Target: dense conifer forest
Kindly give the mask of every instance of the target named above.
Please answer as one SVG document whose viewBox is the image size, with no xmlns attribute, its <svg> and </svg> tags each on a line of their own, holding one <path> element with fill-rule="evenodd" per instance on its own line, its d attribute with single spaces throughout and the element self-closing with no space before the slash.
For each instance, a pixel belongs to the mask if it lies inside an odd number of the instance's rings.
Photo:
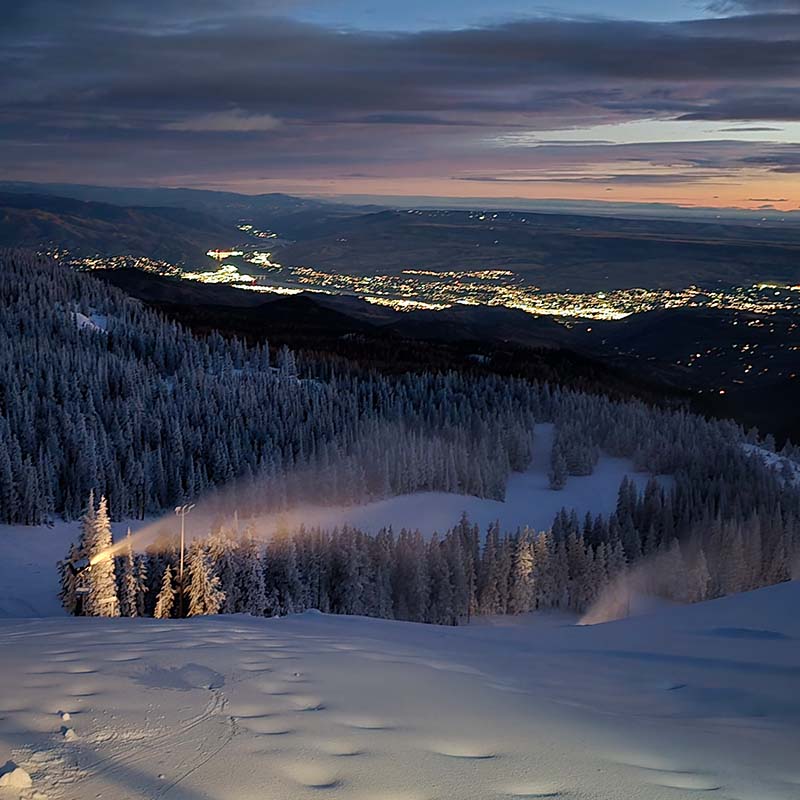
<svg viewBox="0 0 800 800">
<path fill-rule="evenodd" d="M 250 514 L 281 511 L 306 502 L 349 504 L 431 489 L 502 500 L 509 474 L 529 466 L 536 423 L 553 422 L 556 431 L 550 467 L 551 487 L 559 491 L 573 475 L 589 475 L 602 454 L 630 458 L 639 471 L 671 477 L 666 485 L 652 479 L 643 494 L 627 481 L 620 487 L 616 512 L 580 521 L 566 508 L 547 531 L 478 531 L 467 521 L 427 541 L 418 532 L 386 530 L 374 537 L 358 530 L 286 530 L 264 546 L 256 530 L 237 535 L 220 528 L 193 545 L 186 584 L 191 614 L 242 611 L 269 615 L 307 608 L 436 622 L 457 622 L 474 613 L 509 613 L 554 606 L 584 611 L 609 583 L 644 559 L 661 558 L 669 575 L 658 591 L 685 599 L 701 599 L 787 579 L 799 544 L 800 493 L 792 467 L 799 451 L 789 443 L 776 455 L 773 442 L 728 421 L 709 420 L 685 411 L 512 376 L 427 369 L 388 373 L 331 356 L 307 354 L 212 333 L 202 337 L 91 277 L 38 257 L 7 251 L 0 259 L 0 299 L 6 312 L 0 321 L 0 521 L 31 525 L 84 514 L 90 493 L 103 498 L 101 509 L 89 508 L 83 540 L 72 555 L 92 558 L 108 546 L 107 518 L 139 518 L 201 496 Z M 108 560 L 100 601 L 83 608 L 88 613 L 173 614 L 176 566 L 170 543 L 160 551 Z M 70 573 L 65 572 L 65 604 L 71 608 Z"/>
</svg>

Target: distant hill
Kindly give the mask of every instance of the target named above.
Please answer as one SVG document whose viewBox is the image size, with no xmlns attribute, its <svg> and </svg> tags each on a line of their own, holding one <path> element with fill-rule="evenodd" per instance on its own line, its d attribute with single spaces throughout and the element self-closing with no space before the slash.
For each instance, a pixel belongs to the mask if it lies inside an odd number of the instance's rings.
<svg viewBox="0 0 800 800">
<path fill-rule="evenodd" d="M 179 208 L 201 213 L 234 226 L 245 219 L 261 229 L 274 231 L 287 238 L 302 238 L 312 235 L 325 235 L 343 220 L 376 209 L 375 206 L 352 206 L 277 193 L 250 195 L 227 192 L 176 188 L 105 187 L 71 184 L 42 184 L 11 182 L 0 182 L 0 192 L 44 194 L 115 205 L 165 209 Z"/>
<path fill-rule="evenodd" d="M 800 227 L 758 226 L 511 212 L 484 213 L 442 211 L 386 211 L 345 219 L 334 231 L 300 241 L 281 251 L 282 264 L 310 264 L 321 270 L 357 275 L 394 274 L 408 268 L 443 271 L 509 270 L 547 291 L 593 292 L 636 287 L 681 289 L 691 285 L 716 283 L 745 285 L 768 280 L 800 282 Z"/>
<path fill-rule="evenodd" d="M 0 246 L 41 249 L 48 247 L 64 248 L 77 255 L 133 255 L 174 262 L 203 259 L 208 248 L 229 246 L 240 234 L 234 227 L 207 215 L 178 208 L 152 208 L 124 207 L 98 202 L 88 202 L 55 196 L 8 193 L 0 193 Z"/>
</svg>

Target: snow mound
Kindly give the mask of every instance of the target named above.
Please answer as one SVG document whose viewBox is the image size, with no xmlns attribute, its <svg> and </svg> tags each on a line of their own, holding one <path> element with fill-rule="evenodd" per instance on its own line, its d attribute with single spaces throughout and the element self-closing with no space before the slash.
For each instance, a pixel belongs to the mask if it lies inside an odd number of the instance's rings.
<svg viewBox="0 0 800 800">
<path fill-rule="evenodd" d="M 78 741 L 79 737 L 75 730 L 66 726 L 62 726 L 62 735 L 65 741 L 70 742 Z"/>
<path fill-rule="evenodd" d="M 32 780 L 28 772 L 23 769 L 12 762 L 8 762 L 0 775 L 0 788 L 16 790 L 30 788 L 32 785 Z"/>
</svg>

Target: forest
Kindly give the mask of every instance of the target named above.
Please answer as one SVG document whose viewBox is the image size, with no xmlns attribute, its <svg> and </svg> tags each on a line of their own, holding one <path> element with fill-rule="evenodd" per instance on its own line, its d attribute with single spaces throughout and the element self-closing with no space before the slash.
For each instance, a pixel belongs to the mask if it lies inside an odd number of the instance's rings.
<svg viewBox="0 0 800 800">
<path fill-rule="evenodd" d="M 698 600 L 788 579 L 799 546 L 800 488 L 789 465 L 800 460 L 798 448 L 789 442 L 776 455 L 774 442 L 735 423 L 525 377 L 428 369 L 392 373 L 337 358 L 214 334 L 200 336 L 86 274 L 71 272 L 44 258 L 6 251 L 0 258 L 0 297 L 7 312 L 0 321 L 0 521 L 29 525 L 45 523 L 57 516 L 88 519 L 72 560 L 97 557 L 108 545 L 91 520 L 142 518 L 200 497 L 222 514 L 233 506 L 245 516 L 276 514 L 308 502 L 349 505 L 430 489 L 502 500 L 509 474 L 529 467 L 535 424 L 548 421 L 557 428 L 550 464 L 551 488 L 558 492 L 572 476 L 590 474 L 602 454 L 630 459 L 641 473 L 671 476 L 668 487 L 653 479 L 641 496 L 629 481 L 622 484 L 615 513 L 580 521 L 566 508 L 547 531 L 476 531 L 467 520 L 427 541 L 416 531 L 390 531 L 375 536 L 356 530 L 286 530 L 265 544 L 257 531 L 215 532 L 193 544 L 184 585 L 188 607 L 156 601 L 176 586 L 174 545 L 124 559 L 101 557 L 90 574 L 106 573 L 103 604 L 90 601 L 84 612 L 156 614 L 233 612 L 273 614 L 308 608 L 427 621 L 459 621 L 474 613 L 503 613 L 555 606 L 583 611 L 620 573 L 656 556 L 671 561 L 675 574 L 693 578 L 665 582 L 658 592 Z M 65 606 L 75 610 L 69 582 L 76 576 L 64 574 Z M 102 499 L 102 513 L 86 501 L 90 494 Z"/>
</svg>

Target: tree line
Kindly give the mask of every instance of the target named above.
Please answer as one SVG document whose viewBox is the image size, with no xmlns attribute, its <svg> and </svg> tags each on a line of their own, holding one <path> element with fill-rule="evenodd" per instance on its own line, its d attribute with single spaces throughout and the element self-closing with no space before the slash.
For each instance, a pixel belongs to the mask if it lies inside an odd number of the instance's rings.
<svg viewBox="0 0 800 800">
<path fill-rule="evenodd" d="M 142 553 L 135 553 L 129 537 L 114 550 L 106 501 L 92 503 L 83 519 L 81 537 L 61 564 L 61 602 L 70 614 L 161 618 L 236 613 L 273 617 L 308 610 L 458 626 L 475 615 L 517 614 L 556 608 L 585 614 L 608 590 L 624 585 L 630 577 L 634 590 L 679 602 L 697 602 L 790 579 L 792 562 L 800 551 L 795 521 L 765 522 L 756 517 L 734 524 L 715 517 L 682 541 L 663 528 L 665 495 L 654 480 L 640 493 L 627 478 L 620 487 L 617 508 L 609 517 L 587 515 L 581 522 L 574 513 L 562 509 L 550 530 L 502 532 L 496 523 L 484 533 L 465 516 L 453 528 L 427 538 L 418 531 L 384 529 L 373 535 L 348 526 L 330 531 L 319 528 L 282 529 L 265 541 L 252 526 L 241 533 L 221 525 L 189 545 L 184 578 L 181 582 L 178 539 L 163 535 Z M 91 566 L 76 572 L 75 563 Z M 633 533 L 622 537 L 630 523 Z"/>
</svg>

